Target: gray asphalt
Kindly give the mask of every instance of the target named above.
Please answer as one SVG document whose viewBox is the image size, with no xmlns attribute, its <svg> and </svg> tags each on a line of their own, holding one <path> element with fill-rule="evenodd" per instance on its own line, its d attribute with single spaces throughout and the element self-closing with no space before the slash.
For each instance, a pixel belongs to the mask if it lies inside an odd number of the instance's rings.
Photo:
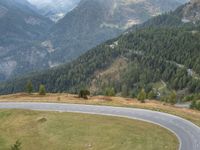
<svg viewBox="0 0 200 150">
<path fill-rule="evenodd" d="M 74 112 L 92 114 L 106 115 L 113 116 L 125 117 L 127 118 L 140 120 L 156 124 L 161 126 L 169 130 L 175 134 L 179 140 L 180 144 L 180 150 L 200 150 L 200 128 L 192 123 L 186 120 L 176 116 L 171 115 L 164 113 L 147 110 L 130 108 L 113 107 L 107 106 L 94 106 L 90 105 L 68 104 L 46 103 L 15 103 L 11 102 L 13 103 L 0 103 L 0 109 L 23 109 L 34 110 L 51 111 L 70 112 Z"/>
</svg>

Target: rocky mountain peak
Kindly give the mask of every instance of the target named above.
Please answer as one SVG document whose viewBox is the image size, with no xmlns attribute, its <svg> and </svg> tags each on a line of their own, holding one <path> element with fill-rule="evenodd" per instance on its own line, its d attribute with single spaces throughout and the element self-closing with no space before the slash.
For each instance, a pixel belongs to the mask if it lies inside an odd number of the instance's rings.
<svg viewBox="0 0 200 150">
<path fill-rule="evenodd" d="M 192 22 L 194 23 L 200 20 L 200 0 L 191 0 L 190 2 L 186 4 L 182 11 L 182 15 L 183 21 L 188 22 Z"/>
</svg>

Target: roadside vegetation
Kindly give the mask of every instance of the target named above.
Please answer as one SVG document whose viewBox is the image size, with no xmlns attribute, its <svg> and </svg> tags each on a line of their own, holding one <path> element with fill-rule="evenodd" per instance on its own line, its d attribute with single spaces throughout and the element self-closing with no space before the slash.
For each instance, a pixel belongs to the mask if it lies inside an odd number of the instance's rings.
<svg viewBox="0 0 200 150">
<path fill-rule="evenodd" d="M 22 144 L 18 139 L 15 144 L 12 146 L 11 146 L 10 150 L 21 150 L 22 147 L 21 146 Z"/>
<path fill-rule="evenodd" d="M 47 95 L 41 96 L 37 93 L 28 94 L 26 93 L 17 93 L 19 94 L 8 95 L 4 95 L 0 96 L 0 102 L 40 102 L 61 103 L 79 104 L 98 105 L 104 105 L 111 106 L 128 107 L 139 108 L 148 109 L 156 111 L 164 112 L 182 117 L 194 123 L 199 126 L 200 126 L 200 113 L 199 111 L 186 108 L 180 108 L 176 107 L 173 105 L 165 102 L 153 100 L 145 99 L 145 103 L 141 103 L 141 102 L 134 98 L 124 98 L 120 97 L 100 96 L 88 96 L 88 99 L 80 98 L 79 95 L 75 95 L 63 93 L 58 93 L 52 94 L 48 93 L 46 94 Z"/>
</svg>

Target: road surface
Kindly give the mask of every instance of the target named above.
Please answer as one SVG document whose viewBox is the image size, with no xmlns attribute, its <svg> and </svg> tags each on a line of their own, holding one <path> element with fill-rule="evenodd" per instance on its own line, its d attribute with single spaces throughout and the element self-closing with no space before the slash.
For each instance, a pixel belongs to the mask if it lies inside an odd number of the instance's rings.
<svg viewBox="0 0 200 150">
<path fill-rule="evenodd" d="M 200 150 L 200 128 L 192 123 L 186 120 L 176 116 L 171 115 L 164 113 L 147 110 L 130 108 L 113 107 L 107 106 L 94 106 L 90 105 L 70 104 L 46 103 L 28 103 L 30 102 L 22 103 L 13 102 L 11 103 L 0 103 L 0 109 L 23 109 L 34 110 L 51 111 L 70 112 L 74 112 L 91 114 L 95 114 L 113 116 L 125 117 L 127 118 L 140 120 L 145 121 L 159 125 L 169 130 L 175 134 L 179 140 L 180 144 L 180 150 Z"/>
</svg>

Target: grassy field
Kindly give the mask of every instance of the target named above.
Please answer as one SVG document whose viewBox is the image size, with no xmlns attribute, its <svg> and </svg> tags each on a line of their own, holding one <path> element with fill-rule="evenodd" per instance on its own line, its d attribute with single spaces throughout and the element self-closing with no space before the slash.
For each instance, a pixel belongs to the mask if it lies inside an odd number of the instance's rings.
<svg viewBox="0 0 200 150">
<path fill-rule="evenodd" d="M 178 150 L 178 142 L 175 136 L 167 130 L 155 125 L 139 121 L 131 120 L 123 118 L 103 116 L 81 114 L 69 113 L 49 112 L 45 112 L 20 110 L 0 110 L 0 150 L 9 150 L 11 144 L 14 143 L 18 138 L 22 143 L 22 150 L 134 150 L 146 150 L 144 149 L 153 150 Z"/>
<path fill-rule="evenodd" d="M 87 100 L 81 99 L 76 95 L 64 94 L 48 94 L 45 96 L 39 96 L 38 94 L 34 94 L 30 95 L 24 93 L 20 93 L 18 94 L 10 95 L 0 96 L 0 102 L 28 102 L 42 102 L 63 103 L 67 103 L 82 104 L 97 105 L 101 105 L 116 106 L 125 107 L 142 108 L 147 109 L 164 112 L 176 115 L 186 119 L 194 123 L 199 126 L 200 126 L 200 111 L 197 111 L 184 108 L 179 108 L 172 106 L 172 105 L 156 101 L 149 101 L 147 100 L 145 104 L 139 102 L 135 99 L 126 98 L 118 97 L 111 97 L 101 96 L 91 97 Z"/>
</svg>

